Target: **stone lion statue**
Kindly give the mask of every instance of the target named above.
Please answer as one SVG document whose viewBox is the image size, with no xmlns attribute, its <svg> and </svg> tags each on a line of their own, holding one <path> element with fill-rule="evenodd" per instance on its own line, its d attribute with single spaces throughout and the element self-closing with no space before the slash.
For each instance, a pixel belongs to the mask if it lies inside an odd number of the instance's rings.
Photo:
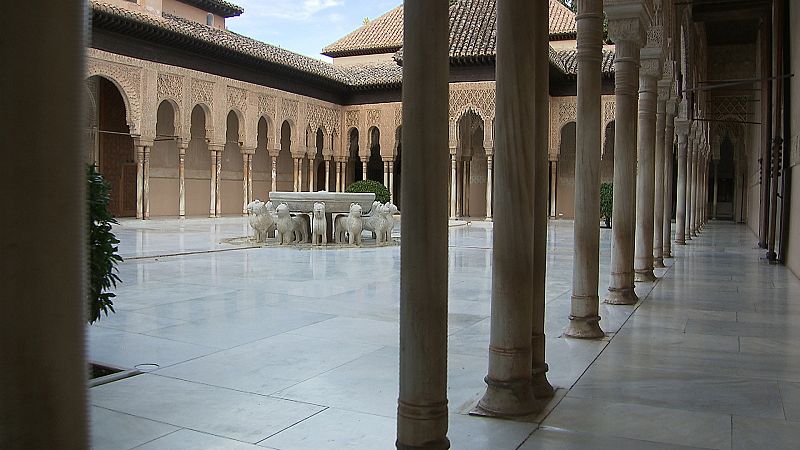
<svg viewBox="0 0 800 450">
<path fill-rule="evenodd" d="M 385 236 L 386 236 L 385 230 L 388 225 L 387 219 L 387 215 L 385 212 L 385 206 L 376 201 L 373 205 L 369 215 L 363 219 L 363 229 L 366 230 L 371 231 L 376 241 L 376 245 L 386 242 Z"/>
<path fill-rule="evenodd" d="M 295 243 L 303 243 L 308 242 L 308 232 L 305 221 L 301 218 L 291 216 L 287 204 L 282 203 L 276 208 L 277 218 L 277 230 L 280 245 Z"/>
<path fill-rule="evenodd" d="M 350 208 L 350 212 L 346 215 L 337 216 L 334 225 L 334 231 L 336 234 L 336 243 L 343 243 L 346 235 L 350 245 L 361 245 L 361 234 L 363 230 L 362 207 L 356 203 L 351 203 Z"/>
<path fill-rule="evenodd" d="M 261 243 L 265 242 L 271 229 L 275 227 L 275 218 L 270 212 L 267 205 L 271 205 L 271 202 L 267 204 L 257 199 L 248 204 L 246 208 L 252 215 L 249 220 L 251 228 L 253 229 L 253 239 L 257 242 Z"/>
<path fill-rule="evenodd" d="M 384 242 L 391 242 L 393 229 L 396 225 L 396 220 L 394 216 L 397 214 L 398 210 L 397 206 L 390 202 L 386 202 L 381 213 L 385 217 L 386 221 L 386 226 L 384 229 L 385 235 Z"/>
<path fill-rule="evenodd" d="M 315 202 L 313 207 L 311 227 L 311 239 L 312 245 L 327 245 L 327 225 L 325 207 L 325 202 Z"/>
</svg>

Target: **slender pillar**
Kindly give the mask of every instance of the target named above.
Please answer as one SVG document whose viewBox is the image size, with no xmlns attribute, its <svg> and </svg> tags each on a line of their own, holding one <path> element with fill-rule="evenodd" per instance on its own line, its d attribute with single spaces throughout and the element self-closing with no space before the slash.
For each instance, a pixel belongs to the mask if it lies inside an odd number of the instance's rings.
<svg viewBox="0 0 800 450">
<path fill-rule="evenodd" d="M 605 6 L 608 19 L 609 36 L 616 44 L 615 69 L 615 118 L 614 169 L 613 196 L 611 278 L 608 295 L 605 301 L 611 304 L 635 304 L 639 299 L 634 290 L 634 245 L 636 190 L 636 158 L 637 124 L 636 120 L 639 77 L 640 48 L 644 42 L 645 29 L 648 24 L 641 21 L 643 5 L 639 2 L 633 2 L 623 5 Z"/>
<path fill-rule="evenodd" d="M 390 161 L 388 162 L 389 170 L 389 183 L 388 187 L 390 195 L 390 200 L 393 201 L 395 196 L 394 193 L 394 161 Z"/>
<path fill-rule="evenodd" d="M 676 110 L 675 100 L 671 99 L 667 102 L 666 111 L 664 149 L 664 200 L 663 204 L 664 208 L 662 234 L 663 258 L 671 258 L 671 229 L 673 209 L 673 203 L 672 201 L 674 189 L 673 180 L 673 167 L 674 155 L 673 151 L 674 143 L 674 126 Z"/>
<path fill-rule="evenodd" d="M 144 145 L 136 145 L 136 196 L 137 200 L 136 205 L 136 219 L 143 219 L 144 217 L 143 213 L 144 209 L 143 203 L 144 203 Z"/>
<path fill-rule="evenodd" d="M 698 140 L 695 140 L 695 148 L 692 154 L 692 170 L 691 174 L 692 178 L 691 191 L 691 199 L 692 211 L 690 225 L 690 233 L 692 237 L 697 237 L 698 198 L 698 189 L 699 185 L 698 181 L 699 167 L 698 159 L 700 148 Z"/>
<path fill-rule="evenodd" d="M 248 154 L 247 181 L 247 199 L 248 203 L 253 201 L 253 156 L 256 149 L 253 149 L 253 153 Z"/>
<path fill-rule="evenodd" d="M 223 143 L 216 152 L 217 156 L 215 160 L 215 181 L 214 185 L 215 195 L 215 217 L 220 217 L 222 213 L 221 184 L 221 180 L 222 154 L 224 147 Z"/>
<path fill-rule="evenodd" d="M 453 152 L 450 155 L 451 170 L 450 185 L 450 219 L 455 219 L 457 216 L 457 165 L 456 156 Z"/>
<path fill-rule="evenodd" d="M 218 152 L 217 149 L 222 145 L 214 144 L 209 144 L 210 160 L 211 165 L 210 170 L 211 175 L 210 186 L 210 194 L 209 217 L 214 218 L 217 212 L 216 206 L 217 204 L 216 200 L 217 192 L 216 185 L 217 187 L 217 178 L 218 174 L 217 169 Z"/>
<path fill-rule="evenodd" d="M 656 278 L 653 272 L 653 236 L 655 184 L 656 113 L 657 109 L 657 75 L 660 75 L 660 66 L 656 72 L 652 70 L 653 60 L 649 59 L 641 71 L 640 78 L 639 98 L 638 147 L 638 158 L 636 182 L 636 222 L 634 267 L 635 273 L 635 282 L 653 282 Z"/>
<path fill-rule="evenodd" d="M 389 162 L 387 161 L 383 161 L 383 184 L 388 187 L 389 169 Z"/>
<path fill-rule="evenodd" d="M 470 172 L 472 169 L 472 159 L 467 157 L 464 161 L 464 170 L 460 180 L 464 183 L 464 189 L 460 192 L 464 192 L 464 198 L 461 202 L 461 210 L 465 218 L 466 217 L 471 217 L 469 206 L 469 193 L 470 195 L 469 182 Z"/>
<path fill-rule="evenodd" d="M 185 217 L 185 206 L 186 202 L 185 187 L 185 161 L 186 151 L 188 147 L 188 143 L 180 141 L 178 145 L 179 153 L 179 214 L 180 217 Z"/>
<path fill-rule="evenodd" d="M 150 189 L 150 156 L 152 144 L 144 147 L 143 158 L 143 219 L 150 219 L 150 197 L 149 193 Z"/>
<path fill-rule="evenodd" d="M 362 175 L 362 179 L 367 181 L 368 177 L 368 163 L 369 157 L 361 157 Z"/>
<path fill-rule="evenodd" d="M 571 306 L 568 325 L 564 333 L 566 337 L 585 338 L 599 338 L 605 335 L 599 324 L 599 232 L 600 202 L 601 118 L 601 81 L 602 45 L 602 25 L 603 21 L 602 0 L 587 0 L 578 3 L 579 7 L 577 18 L 577 60 L 578 68 L 577 91 L 577 121 L 575 172 L 575 198 L 574 249 Z"/>
<path fill-rule="evenodd" d="M 552 160 L 548 162 L 550 167 L 549 180 L 549 203 L 550 209 L 549 213 L 550 217 L 556 218 L 557 212 L 557 160 Z"/>
<path fill-rule="evenodd" d="M 248 190 L 249 168 L 248 160 L 250 155 L 244 152 L 242 154 L 243 167 L 242 178 L 242 199 L 243 203 L 242 208 L 242 215 L 248 215 L 247 206 L 249 197 L 248 196 L 249 192 Z"/>
<path fill-rule="evenodd" d="M 685 196 L 686 200 L 685 213 L 685 241 L 688 241 L 692 240 L 691 234 L 691 229 L 693 206 L 691 192 L 692 194 L 693 182 L 692 174 L 694 171 L 693 161 L 694 149 L 694 133 L 690 131 L 688 138 L 686 161 L 686 189 Z"/>
<path fill-rule="evenodd" d="M 685 245 L 686 229 L 687 195 L 687 157 L 688 147 L 689 121 L 683 118 L 675 119 L 675 129 L 678 141 L 677 158 L 677 184 L 676 207 L 676 230 L 675 243 L 679 245 Z"/>
<path fill-rule="evenodd" d="M 292 168 L 293 176 L 293 192 L 297 192 L 299 191 L 298 186 L 298 166 L 299 166 L 297 158 L 292 158 L 293 164 L 293 170 Z"/>
<path fill-rule="evenodd" d="M 86 309 L 88 289 L 88 257 L 85 146 L 90 143 L 84 138 L 86 87 L 86 40 L 88 31 L 85 2 L 53 2 L 46 0 L 29 0 L 13 6 L 22 16 L 5 22 L 0 57 L 4 65 L 0 85 L 0 121 L 0 140 L 3 146 L 3 162 L 0 179 L 0 202 L 3 206 L 0 271 L 3 275 L 3 303 L 7 312 L 0 317 L 0 421 L 0 447 L 7 449 L 89 449 L 86 349 Z"/>
<path fill-rule="evenodd" d="M 330 190 L 330 158 L 328 158 L 324 160 L 325 172 L 325 185 L 323 190 L 328 191 Z"/>
<path fill-rule="evenodd" d="M 666 111 L 666 102 L 669 96 L 669 92 L 671 85 L 671 80 L 661 80 L 658 85 L 658 99 L 657 104 L 655 133 L 656 131 L 655 150 L 655 188 L 653 228 L 653 243 L 652 256 L 653 268 L 664 268 L 663 259 L 663 244 L 662 240 L 663 234 L 664 200 L 664 186 L 665 182 L 664 178 L 664 146 Z"/>
<path fill-rule="evenodd" d="M 303 178 L 305 158 L 301 157 L 297 159 L 297 178 L 298 186 L 297 191 L 302 193 L 303 189 Z"/>
<path fill-rule="evenodd" d="M 545 323 L 547 247 L 548 219 L 548 151 L 550 118 L 549 113 L 549 64 L 540 64 L 534 67 L 535 76 L 533 86 L 535 94 L 534 124 L 535 142 L 535 188 L 533 210 L 533 297 L 531 347 L 531 385 L 534 396 L 542 407 L 545 401 L 553 396 L 555 391 L 547 378 L 549 367 L 546 361 L 546 346 Z M 536 8 L 532 17 L 534 32 L 534 61 L 549 61 L 549 12 L 547 2 L 534 2 Z"/>
<path fill-rule="evenodd" d="M 487 167 L 486 190 L 486 219 L 491 221 L 492 217 L 492 196 L 493 174 L 493 155 L 487 152 Z"/>
<path fill-rule="evenodd" d="M 315 166 L 315 156 L 309 156 L 308 161 L 308 192 L 315 192 L 315 183 L 316 179 Z"/>
<path fill-rule="evenodd" d="M 272 165 L 272 174 L 271 172 L 272 180 L 272 184 L 270 187 L 270 192 L 276 192 L 278 189 L 278 155 L 271 155 Z"/>
<path fill-rule="evenodd" d="M 533 239 L 519 239 L 520 236 L 529 236 L 535 225 L 533 214 L 519 214 L 518 209 L 523 205 L 535 205 L 536 148 L 534 127 L 521 127 L 517 124 L 534 124 L 536 119 L 535 67 L 539 64 L 547 64 L 548 59 L 537 61 L 534 43 L 537 36 L 533 29 L 540 21 L 532 22 L 541 11 L 536 2 L 516 2 L 501 0 L 497 4 L 496 116 L 495 123 L 495 164 L 497 189 L 495 194 L 498 207 L 495 212 L 493 228 L 491 323 L 488 374 L 484 379 L 488 388 L 476 407 L 479 413 L 495 416 L 516 416 L 533 413 L 537 407 L 531 386 L 532 350 L 531 346 L 534 286 L 532 279 L 534 246 Z"/>
<path fill-rule="evenodd" d="M 448 142 L 448 74 L 449 70 L 448 7 L 446 2 L 434 2 L 427 0 L 407 0 L 404 4 L 404 32 L 402 140 L 404 173 L 408 179 L 402 185 L 402 197 L 415 207 L 403 212 L 403 238 L 401 244 L 399 392 L 397 418 L 397 448 L 401 450 L 423 449 L 429 450 L 448 449 L 447 362 L 448 237 L 447 205 L 447 178 L 440 176 L 447 171 L 447 152 L 429 149 L 446 149 Z"/>
<path fill-rule="evenodd" d="M 341 167 L 342 163 L 340 161 L 336 161 L 335 164 L 336 187 L 335 192 L 341 192 L 342 176 L 341 177 L 342 173 Z"/>
</svg>

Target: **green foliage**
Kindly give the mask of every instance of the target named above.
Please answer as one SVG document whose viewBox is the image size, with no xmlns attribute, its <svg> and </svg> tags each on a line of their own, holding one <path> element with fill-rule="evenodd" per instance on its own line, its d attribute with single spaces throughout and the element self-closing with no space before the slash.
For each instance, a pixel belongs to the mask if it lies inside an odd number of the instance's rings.
<svg viewBox="0 0 800 450">
<path fill-rule="evenodd" d="M 613 209 L 613 185 L 610 183 L 602 183 L 600 187 L 600 205 L 601 217 L 605 220 L 606 226 L 610 227 Z"/>
<path fill-rule="evenodd" d="M 559 0 L 562 4 L 574 12 L 577 13 L 577 0 Z"/>
<path fill-rule="evenodd" d="M 90 280 L 88 302 L 88 322 L 92 323 L 99 319 L 102 311 L 107 316 L 109 311 L 114 312 L 113 303 L 114 293 L 109 291 L 120 281 L 116 265 L 123 260 L 117 253 L 119 241 L 112 232 L 112 225 L 117 223 L 108 208 L 110 197 L 110 186 L 96 170 L 95 165 L 89 165 L 87 170 L 88 222 Z"/>
<path fill-rule="evenodd" d="M 384 203 L 389 202 L 390 198 L 390 194 L 387 188 L 382 183 L 372 180 L 364 180 L 360 181 L 357 181 L 348 186 L 345 191 L 349 193 L 374 193 L 377 201 Z"/>
</svg>

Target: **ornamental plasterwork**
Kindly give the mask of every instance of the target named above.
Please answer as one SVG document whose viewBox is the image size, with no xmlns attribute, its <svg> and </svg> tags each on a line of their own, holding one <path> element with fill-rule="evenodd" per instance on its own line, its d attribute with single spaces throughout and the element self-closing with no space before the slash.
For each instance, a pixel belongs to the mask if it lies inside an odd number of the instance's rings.
<svg viewBox="0 0 800 450">
<path fill-rule="evenodd" d="M 660 60 L 655 58 L 649 58 L 645 59 L 642 59 L 640 65 L 640 76 L 649 76 L 654 78 L 658 78 L 661 74 Z"/>
<path fill-rule="evenodd" d="M 214 82 L 196 79 L 192 79 L 191 90 L 191 96 L 193 104 L 203 103 L 209 107 L 213 107 L 213 92 Z"/>
<path fill-rule="evenodd" d="M 159 73 L 157 83 L 157 97 L 159 101 L 166 99 L 173 99 L 177 104 L 181 104 L 180 100 L 183 96 L 183 84 L 184 78 L 183 76 L 167 73 Z"/>
<path fill-rule="evenodd" d="M 743 121 L 747 121 L 747 108 L 748 100 L 747 96 L 716 96 L 709 99 L 707 108 L 709 113 L 709 118 L 714 119 L 722 119 L 733 116 L 736 120 Z"/>
<path fill-rule="evenodd" d="M 608 21 L 608 36 L 614 41 L 622 41 L 645 42 L 646 36 L 645 31 L 641 25 L 638 18 L 630 18 L 628 19 L 616 19 Z"/>
<path fill-rule="evenodd" d="M 401 126 L 402 122 L 402 107 L 397 107 L 394 112 L 395 114 L 395 126 L 397 127 Z"/>
<path fill-rule="evenodd" d="M 345 123 L 347 128 L 358 127 L 359 119 L 359 111 L 355 110 L 350 110 L 346 112 L 345 119 Z"/>
<path fill-rule="evenodd" d="M 281 104 L 281 110 L 283 118 L 289 118 L 296 119 L 298 115 L 298 100 L 287 99 L 283 98 Z"/>
<path fill-rule="evenodd" d="M 276 101 L 275 97 L 261 94 L 258 98 L 258 112 L 259 116 L 274 117 L 275 113 L 275 107 Z"/>
<path fill-rule="evenodd" d="M 577 109 L 577 97 L 553 97 L 550 101 L 550 149 L 549 153 L 552 160 L 554 155 L 560 154 L 561 134 L 563 126 L 570 122 L 576 121 Z"/>
<path fill-rule="evenodd" d="M 367 126 L 378 125 L 379 125 L 380 121 L 380 110 L 376 109 L 371 109 L 367 111 Z"/>
<path fill-rule="evenodd" d="M 227 86 L 227 98 L 228 106 L 232 108 L 237 108 L 240 112 L 245 112 L 247 108 L 247 92 L 243 89 L 231 86 Z"/>
<path fill-rule="evenodd" d="M 140 93 L 142 72 L 140 68 L 90 58 L 88 62 L 87 73 L 86 77 L 98 76 L 102 76 L 114 82 L 120 90 L 126 103 L 126 112 L 128 125 L 130 129 L 130 133 L 135 135 L 140 133 L 142 112 L 141 97 Z"/>
<path fill-rule="evenodd" d="M 307 108 L 307 120 L 310 126 L 314 129 L 321 127 L 325 130 L 325 132 L 331 134 L 337 127 L 338 117 L 338 112 L 331 108 L 315 104 L 309 104 Z"/>
<path fill-rule="evenodd" d="M 604 126 L 615 119 L 615 100 L 611 100 L 603 103 L 603 120 Z"/>
<path fill-rule="evenodd" d="M 457 120 L 469 109 L 473 109 L 485 122 L 494 117 L 495 111 L 495 91 L 494 86 L 488 87 L 477 87 L 472 83 L 465 86 L 455 86 L 451 85 L 449 99 L 449 115 L 450 119 Z"/>
</svg>

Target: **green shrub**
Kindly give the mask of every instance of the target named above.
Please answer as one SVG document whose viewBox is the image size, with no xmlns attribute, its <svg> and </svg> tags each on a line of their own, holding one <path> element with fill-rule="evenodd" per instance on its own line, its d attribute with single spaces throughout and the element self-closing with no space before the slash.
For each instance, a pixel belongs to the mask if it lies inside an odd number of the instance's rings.
<svg viewBox="0 0 800 450">
<path fill-rule="evenodd" d="M 349 193 L 374 193 L 377 201 L 385 203 L 390 201 L 390 195 L 388 190 L 382 183 L 372 180 L 363 180 L 361 181 L 357 181 L 348 186 L 345 191 Z"/>
<path fill-rule="evenodd" d="M 89 165 L 87 170 L 88 224 L 90 279 L 88 298 L 88 322 L 92 323 L 99 319 L 102 311 L 107 316 L 109 311 L 114 312 L 112 299 L 115 295 L 111 290 L 120 281 L 116 265 L 123 260 L 117 253 L 119 241 L 112 232 L 112 225 L 117 223 L 108 208 L 110 197 L 110 186 L 96 170 L 95 165 Z"/>
<path fill-rule="evenodd" d="M 606 227 L 610 227 L 613 209 L 613 185 L 610 183 L 602 183 L 600 187 L 600 204 L 601 218 L 603 218 L 605 222 Z"/>
</svg>

